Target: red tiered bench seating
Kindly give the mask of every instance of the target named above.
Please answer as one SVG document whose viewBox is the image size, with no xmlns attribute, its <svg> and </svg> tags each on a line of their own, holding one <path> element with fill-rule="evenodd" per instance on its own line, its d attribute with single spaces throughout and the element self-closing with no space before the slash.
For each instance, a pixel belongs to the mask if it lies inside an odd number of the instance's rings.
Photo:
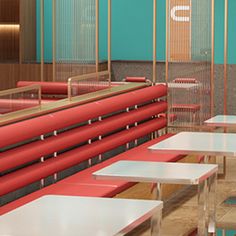
<svg viewBox="0 0 236 236">
<path fill-rule="evenodd" d="M 143 144 L 128 151 L 104 161 L 103 158 L 97 158 L 104 154 L 152 133 L 166 128 L 167 122 L 166 117 L 159 117 L 159 115 L 167 111 L 167 105 L 165 98 L 167 91 L 166 85 L 159 85 L 140 89 L 135 91 L 79 106 L 23 121 L 6 126 L 0 127 L 0 171 L 1 175 L 0 184 L 0 197 L 7 197 L 11 194 L 36 182 L 39 186 L 43 179 L 54 176 L 56 183 L 18 199 L 10 199 L 14 200 L 0 208 L 0 214 L 2 214 L 46 194 L 61 194 L 91 196 L 104 196 L 111 197 L 135 184 L 123 181 L 100 181 L 92 179 L 92 174 L 94 171 L 120 159 L 148 160 L 157 161 L 177 161 L 182 156 L 170 155 L 157 155 L 148 151 L 147 147 L 167 137 L 163 136 Z M 56 177 L 64 172 L 64 170 L 68 170 L 85 162 L 88 168 L 58 182 Z M 91 166 L 92 162 L 96 165 Z"/>
<path fill-rule="evenodd" d="M 125 82 L 134 82 L 143 83 L 150 82 L 145 78 L 147 77 L 129 77 L 129 76 L 125 78 Z"/>
<path fill-rule="evenodd" d="M 50 82 L 30 81 L 18 81 L 17 83 L 17 87 L 23 87 L 31 85 L 40 85 L 41 87 L 41 91 L 42 95 L 56 95 L 54 96 L 60 95 L 62 99 L 63 97 L 66 98 L 68 94 L 68 83 L 66 82 Z M 108 84 L 100 83 L 102 84 L 96 83 L 91 83 L 84 81 L 86 82 L 81 82 L 77 84 L 73 85 L 73 91 L 75 94 L 75 87 L 77 90 L 77 95 L 80 95 L 105 89 L 109 88 Z M 115 84 L 111 83 L 111 86 L 117 86 L 116 82 Z"/>
</svg>

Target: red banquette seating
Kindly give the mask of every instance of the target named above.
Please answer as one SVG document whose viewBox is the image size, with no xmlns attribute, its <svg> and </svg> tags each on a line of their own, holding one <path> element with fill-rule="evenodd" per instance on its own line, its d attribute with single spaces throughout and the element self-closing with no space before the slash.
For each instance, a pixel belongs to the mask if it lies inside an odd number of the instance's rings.
<svg viewBox="0 0 236 236">
<path fill-rule="evenodd" d="M 169 136 L 169 134 L 158 137 L 139 146 L 137 145 L 143 137 L 166 129 L 167 119 L 158 115 L 167 112 L 167 104 L 165 98 L 168 89 L 162 84 L 141 89 L 61 111 L 0 127 L 0 175 L 0 195 L 1 199 L 0 215 L 46 194 L 57 194 L 91 196 L 102 196 L 111 197 L 135 184 L 123 181 L 115 181 L 95 180 L 91 177 L 93 172 L 115 161 L 124 159 L 135 160 L 166 161 L 177 161 L 182 156 L 154 154 L 148 151 L 147 147 Z M 35 183 L 39 190 L 24 196 L 25 194 L 15 197 L 19 191 L 29 192 L 28 187 Z M 117 155 L 117 149 L 126 145 L 137 146 L 127 151 Z M 79 166 L 80 171 L 66 178 L 65 171 L 72 171 Z"/>
</svg>

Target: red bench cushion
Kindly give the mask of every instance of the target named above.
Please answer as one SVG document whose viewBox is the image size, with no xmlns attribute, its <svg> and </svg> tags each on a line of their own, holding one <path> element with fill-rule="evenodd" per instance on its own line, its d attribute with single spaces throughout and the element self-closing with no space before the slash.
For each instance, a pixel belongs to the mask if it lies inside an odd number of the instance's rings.
<svg viewBox="0 0 236 236">
<path fill-rule="evenodd" d="M 145 143 L 135 148 L 123 153 L 103 162 L 92 167 L 77 173 L 61 181 L 63 183 L 75 183 L 96 185 L 98 184 L 104 186 L 112 186 L 116 187 L 119 191 L 123 191 L 125 189 L 133 185 L 133 183 L 125 182 L 126 181 L 110 180 L 97 180 L 93 178 L 92 173 L 113 163 L 120 160 L 131 160 L 150 161 L 169 162 L 173 162 L 178 160 L 182 158 L 183 156 L 172 154 L 160 154 L 152 152 L 147 149 L 148 147 L 169 137 L 173 135 L 171 134 L 167 134 L 169 135 L 165 135 L 158 138 Z"/>
<path fill-rule="evenodd" d="M 68 184 L 58 183 L 49 186 L 37 191 L 30 194 L 12 202 L 1 207 L 0 208 L 0 215 L 4 214 L 8 212 L 26 204 L 36 199 L 45 195 L 61 195 L 76 196 L 80 196 L 101 197 L 112 197 L 116 195 L 118 190 L 114 187 L 110 186 L 83 185 L 77 184 Z"/>
<path fill-rule="evenodd" d="M 200 108 L 201 108 L 199 104 L 173 104 L 172 107 L 173 110 L 189 111 L 195 112 L 200 110 Z"/>
<path fill-rule="evenodd" d="M 130 182 L 109 180 L 95 180 L 92 175 L 92 173 L 119 160 L 133 160 L 148 161 L 173 162 L 178 160 L 182 158 L 183 156 L 171 154 L 160 154 L 152 152 L 147 149 L 148 147 L 165 139 L 173 135 L 172 134 L 168 134 L 162 136 L 158 138 L 145 143 L 137 147 L 114 157 L 101 163 L 94 166 L 69 177 L 55 184 L 38 191 L 19 199 L 0 208 L 0 215 L 1 215 L 16 208 L 36 199 L 44 195 L 50 194 L 61 195 L 87 196 L 106 197 L 112 197 L 135 184 Z"/>
</svg>

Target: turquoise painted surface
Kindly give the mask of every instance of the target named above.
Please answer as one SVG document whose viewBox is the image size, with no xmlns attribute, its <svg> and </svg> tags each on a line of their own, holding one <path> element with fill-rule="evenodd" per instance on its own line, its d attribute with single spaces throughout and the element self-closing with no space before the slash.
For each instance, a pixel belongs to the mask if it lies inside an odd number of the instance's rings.
<svg viewBox="0 0 236 236">
<path fill-rule="evenodd" d="M 192 1 L 191 21 L 191 46 L 192 50 L 191 53 L 191 57 L 192 61 L 211 61 L 211 1 L 202 0 L 198 0 L 196 1 Z"/>
<path fill-rule="evenodd" d="M 121 60 L 135 60 L 139 58 L 142 60 L 152 60 L 152 47 L 153 43 L 152 36 L 153 28 L 152 30 L 153 14 L 152 8 L 153 4 L 153 0 L 128 0 L 120 0 L 118 1 L 113 1 L 113 6 L 112 29 L 112 59 Z"/>
<path fill-rule="evenodd" d="M 235 236 L 236 234 L 236 230 L 227 230 L 226 232 L 226 236 Z M 222 231 L 223 230 L 219 229 L 217 231 L 217 236 L 222 236 L 223 234 L 222 235 Z"/>
<path fill-rule="evenodd" d="M 215 63 L 218 64 L 223 64 L 224 62 L 224 0 L 216 0 L 215 3 Z"/>
<path fill-rule="evenodd" d="M 44 51 L 45 57 L 44 55 L 45 62 L 51 62 L 52 60 L 52 0 L 46 0 L 48 1 L 44 1 L 44 5 L 45 5 L 44 9 L 44 13 L 45 19 L 49 19 L 49 20 L 45 22 L 44 27 L 44 38 L 45 42 L 44 47 Z"/>
<path fill-rule="evenodd" d="M 152 60 L 152 44 L 153 42 L 152 35 L 153 9 L 152 11 L 153 1 L 151 0 L 130 0 L 121 0 L 117 1 L 113 1 L 112 10 L 112 59 L 117 60 Z M 158 13 L 157 18 L 157 59 L 161 61 L 165 61 L 165 1 L 161 0 L 157 0 L 157 9 Z M 100 59 L 107 59 L 107 0 L 100 0 L 100 36 L 99 41 Z"/>
<path fill-rule="evenodd" d="M 107 45 L 108 39 L 107 22 L 108 17 L 107 4 L 107 0 L 100 0 L 99 3 L 99 13 L 100 11 L 99 18 L 99 58 L 102 60 L 106 60 L 107 58 Z"/>
<path fill-rule="evenodd" d="M 228 63 L 231 64 L 236 64 L 236 28 L 236 1 L 234 0 L 230 0 L 229 3 L 229 14 L 228 31 Z"/>
<path fill-rule="evenodd" d="M 112 9 L 112 60 L 152 60 L 152 18 L 153 14 L 152 9 L 152 0 L 113 0 Z M 219 64 L 223 64 L 224 46 L 224 0 L 215 0 L 215 63 Z M 162 61 L 165 60 L 165 1 L 161 0 L 157 0 L 157 55 L 157 59 Z M 236 0 L 229 0 L 229 44 L 228 63 L 232 64 L 236 64 L 236 44 L 234 43 L 236 39 L 236 13 L 235 15 L 236 4 Z M 107 0 L 100 0 L 100 37 L 99 41 L 100 53 L 100 59 L 107 59 Z M 52 57 L 52 36 L 51 9 L 52 7 L 51 0 L 46 0 L 45 5 L 45 61 L 50 62 Z M 40 59 L 40 33 L 37 33 L 37 45 L 38 59 Z M 37 32 L 40 32 L 40 25 L 37 22 Z M 40 14 L 38 9 L 36 14 Z"/>
<path fill-rule="evenodd" d="M 161 61 L 165 61 L 165 57 L 166 49 L 165 45 L 166 41 L 165 24 L 166 26 L 166 10 L 165 12 L 166 6 L 165 1 L 161 0 L 157 0 L 157 38 L 157 60 Z"/>
<path fill-rule="evenodd" d="M 225 204 L 232 205 L 236 205 L 236 197 L 232 196 L 234 197 L 230 197 L 224 201 Z"/>
<path fill-rule="evenodd" d="M 41 56 L 40 52 L 41 54 L 41 42 L 40 37 L 41 39 L 40 23 L 40 0 L 36 0 L 36 45 L 37 57 L 37 61 L 40 61 Z M 45 43 L 47 43 L 46 41 Z"/>
<path fill-rule="evenodd" d="M 44 27 L 44 58 L 45 62 L 52 62 L 52 0 L 46 0 L 48 1 L 44 1 L 44 22 L 45 20 Z M 36 16 L 37 22 L 36 20 L 36 25 L 37 31 L 36 29 L 37 39 L 37 43 L 36 41 L 37 49 L 37 60 L 40 61 L 41 55 L 41 34 L 40 25 L 41 27 L 40 21 L 41 17 L 40 10 L 40 0 L 37 0 L 36 3 L 37 10 L 36 12 Z"/>
</svg>

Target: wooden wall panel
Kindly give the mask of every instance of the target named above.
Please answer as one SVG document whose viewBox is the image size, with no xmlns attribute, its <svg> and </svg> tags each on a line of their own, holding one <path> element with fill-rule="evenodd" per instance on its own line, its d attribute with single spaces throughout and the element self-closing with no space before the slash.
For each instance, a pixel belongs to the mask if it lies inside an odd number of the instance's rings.
<svg viewBox="0 0 236 236">
<path fill-rule="evenodd" d="M 20 5 L 20 13 L 21 11 L 20 18 L 20 23 L 21 27 L 20 34 L 20 61 L 23 62 L 31 62 L 31 63 L 36 61 L 36 0 L 21 0 Z"/>
<path fill-rule="evenodd" d="M 0 0 L 0 23 L 19 23 L 19 0 Z"/>
<path fill-rule="evenodd" d="M 0 64 L 0 90 L 3 90 L 16 87 L 16 85 L 17 81 L 21 80 L 34 81 L 40 81 L 40 64 L 33 64 L 28 63 L 24 64 Z M 52 64 L 45 64 L 44 67 L 44 81 L 52 81 Z M 88 65 L 86 68 L 84 64 L 83 66 L 83 70 L 79 70 L 78 75 L 81 74 L 89 73 L 94 72 L 95 68 L 95 65 Z M 102 71 L 107 70 L 107 62 L 104 62 L 99 64 L 99 70 Z"/>
<path fill-rule="evenodd" d="M 19 58 L 19 28 L 20 30 L 19 23 L 19 0 L 0 0 L 0 61 L 5 62 L 18 62 Z"/>
<path fill-rule="evenodd" d="M 0 25 L 0 61 L 3 62 L 18 62 L 19 58 L 19 26 L 17 25 Z"/>
<path fill-rule="evenodd" d="M 15 87 L 15 81 L 16 79 L 19 75 L 19 65 L 17 64 L 0 64 L 0 90 L 3 90 Z"/>
</svg>

